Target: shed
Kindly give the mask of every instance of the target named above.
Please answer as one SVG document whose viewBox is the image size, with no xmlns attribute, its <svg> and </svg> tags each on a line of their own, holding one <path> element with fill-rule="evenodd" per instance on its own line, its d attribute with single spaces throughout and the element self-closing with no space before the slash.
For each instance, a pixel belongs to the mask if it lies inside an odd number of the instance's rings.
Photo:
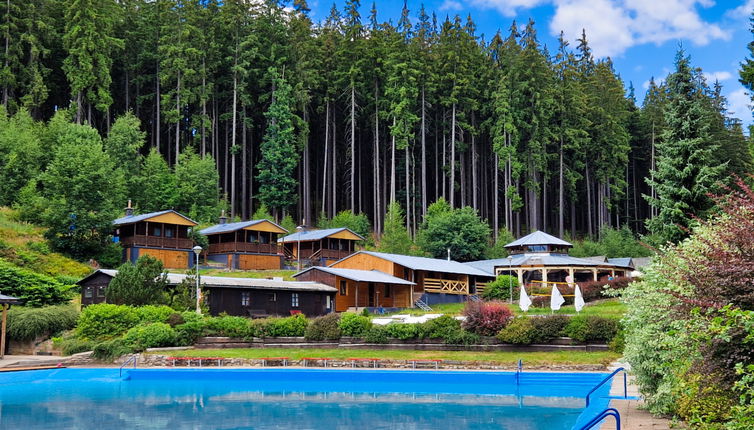
<svg viewBox="0 0 754 430">
<path fill-rule="evenodd" d="M 207 236 L 209 244 L 207 255 L 208 260 L 224 264 L 228 269 L 254 270 L 275 269 L 282 269 L 284 256 L 278 243 L 278 236 L 289 232 L 278 225 L 266 219 L 227 223 L 227 218 L 223 215 L 220 219 L 220 223 L 202 230 L 200 234 Z"/>
</svg>

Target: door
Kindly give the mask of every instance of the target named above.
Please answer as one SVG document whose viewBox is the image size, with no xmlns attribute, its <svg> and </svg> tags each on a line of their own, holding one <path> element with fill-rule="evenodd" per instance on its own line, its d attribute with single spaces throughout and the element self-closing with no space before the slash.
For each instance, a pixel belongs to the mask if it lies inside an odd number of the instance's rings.
<svg viewBox="0 0 754 430">
<path fill-rule="evenodd" d="M 375 287 L 373 283 L 369 283 L 368 286 L 368 307 L 375 307 Z"/>
</svg>

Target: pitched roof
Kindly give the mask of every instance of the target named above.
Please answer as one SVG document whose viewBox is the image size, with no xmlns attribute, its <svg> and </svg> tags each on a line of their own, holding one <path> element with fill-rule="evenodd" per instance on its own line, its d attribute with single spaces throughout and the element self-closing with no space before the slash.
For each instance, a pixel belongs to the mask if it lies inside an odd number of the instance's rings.
<svg viewBox="0 0 754 430">
<path fill-rule="evenodd" d="M 358 282 L 368 282 L 405 285 L 415 285 L 415 283 L 410 281 L 399 278 L 377 270 L 362 270 L 313 266 L 292 276 L 296 277 L 312 270 L 318 270 Z"/>
<path fill-rule="evenodd" d="M 566 255 L 560 255 L 544 254 L 540 255 L 524 254 L 513 255 L 509 263 L 508 258 L 475 261 L 464 263 L 490 273 L 495 273 L 496 268 L 506 269 L 509 265 L 513 267 L 530 266 L 565 266 L 588 267 L 631 267 L 625 265 L 612 262 L 608 262 L 584 258 L 579 258 Z M 624 259 L 615 259 L 619 261 Z"/>
<path fill-rule="evenodd" d="M 284 232 L 288 232 L 286 230 L 275 223 L 271 221 L 264 219 L 259 220 L 252 220 L 230 223 L 221 224 L 217 224 L 199 231 L 200 234 L 205 235 L 217 234 L 221 233 L 232 232 L 239 230 L 265 222 L 269 222 Z"/>
<path fill-rule="evenodd" d="M 413 270 L 422 270 L 435 272 L 461 274 L 477 276 L 486 276 L 484 277 L 495 276 L 490 273 L 478 269 L 474 267 L 456 261 L 432 258 L 383 253 L 370 251 L 358 251 L 355 255 L 361 253 L 374 256 L 395 263 Z M 340 261 L 350 258 L 349 256 Z"/>
<path fill-rule="evenodd" d="M 548 245 L 567 246 L 572 247 L 572 244 L 556 237 L 538 230 L 537 231 L 518 239 L 505 245 L 505 248 L 535 245 Z"/>
<path fill-rule="evenodd" d="M 142 221 L 162 215 L 169 213 L 173 213 L 179 216 L 196 225 L 198 224 L 196 222 L 174 210 L 165 210 L 143 214 L 127 216 L 119 218 L 113 221 L 112 224 L 116 226 L 131 224 Z"/>
<path fill-rule="evenodd" d="M 320 283 L 307 281 L 285 281 L 281 279 L 241 278 L 222 277 L 212 276 L 201 276 L 200 281 L 204 288 L 240 288 L 257 289 L 280 290 L 305 291 L 337 292 L 337 289 Z M 185 274 L 168 273 L 167 278 L 169 285 L 178 285 L 190 276 Z M 99 273 L 112 277 L 117 276 L 118 270 L 99 269 L 76 283 L 79 284 Z"/>
<path fill-rule="evenodd" d="M 615 266 L 621 267 L 634 268 L 634 265 L 633 260 L 630 256 L 625 258 L 611 258 L 607 259 L 607 262 Z"/>
<path fill-rule="evenodd" d="M 314 230 L 306 230 L 294 233 L 283 237 L 277 240 L 281 243 L 303 241 L 314 241 L 323 239 L 343 231 L 348 231 L 361 239 L 359 240 L 364 240 L 364 237 L 345 227 L 326 229 Z"/>
</svg>

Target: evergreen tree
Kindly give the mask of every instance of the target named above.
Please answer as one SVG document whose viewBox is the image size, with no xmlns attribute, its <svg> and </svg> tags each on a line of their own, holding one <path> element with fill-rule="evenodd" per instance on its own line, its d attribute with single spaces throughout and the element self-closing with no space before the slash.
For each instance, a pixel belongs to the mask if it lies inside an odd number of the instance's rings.
<svg viewBox="0 0 754 430">
<path fill-rule="evenodd" d="M 126 177 L 131 181 L 130 196 L 138 210 L 143 213 L 158 211 L 174 207 L 177 196 L 176 178 L 164 158 L 159 154 L 155 148 L 152 148 L 149 153 L 143 160 L 137 174 L 132 178 Z"/>
<path fill-rule="evenodd" d="M 41 127 L 33 121 L 28 112 L 23 109 L 10 118 L 6 117 L 5 112 L 0 112 L 0 205 L 11 205 L 17 201 L 19 191 L 30 181 L 35 179 L 39 175 L 43 157 L 43 151 L 40 138 Z"/>
<path fill-rule="evenodd" d="M 721 179 L 721 173 L 727 166 L 715 165 L 713 155 L 717 147 L 711 140 L 704 104 L 708 102 L 699 83 L 698 71 L 691 67 L 690 60 L 682 49 L 676 55 L 676 70 L 667 78 L 668 100 L 664 114 L 666 126 L 658 150 L 657 170 L 653 178 L 647 181 L 656 189 L 657 198 L 648 197 L 650 204 L 657 208 L 658 214 L 647 222 L 648 229 L 662 241 L 678 242 L 687 236 L 693 217 L 704 217 L 713 204 L 707 194 L 714 191 L 716 183 Z"/>
<path fill-rule="evenodd" d="M 395 202 L 391 202 L 388 206 L 388 210 L 385 216 L 385 221 L 384 230 L 379 242 L 378 249 L 381 252 L 405 255 L 411 255 L 413 252 L 413 243 L 405 227 L 405 219 L 399 203 Z"/>
<path fill-rule="evenodd" d="M 118 272 L 112 279 L 105 292 L 107 303 L 119 305 L 141 306 L 162 304 L 166 302 L 167 298 L 166 292 L 168 283 L 167 274 L 163 272 L 163 265 L 161 261 L 149 255 L 145 255 L 138 258 L 135 263 L 128 262 L 118 267 Z"/>
<path fill-rule="evenodd" d="M 200 222 L 213 222 L 219 211 L 219 176 L 215 166 L 215 160 L 210 156 L 201 157 L 190 146 L 178 156 L 178 163 L 175 167 L 175 176 L 176 188 L 175 209 Z"/>
<path fill-rule="evenodd" d="M 453 209 L 445 199 L 440 198 L 428 208 L 418 234 L 417 243 L 422 250 L 436 258 L 446 258 L 450 249 L 450 259 L 463 262 L 484 259 L 490 233 L 490 228 L 478 215 L 474 209 L 468 206 L 463 208 Z"/>
<path fill-rule="evenodd" d="M 740 65 L 739 76 L 739 82 L 749 90 L 749 95 L 753 103 L 754 101 L 754 39 L 747 44 L 748 56 Z M 754 37 L 754 12 L 753 10 L 750 19 L 750 31 Z"/>
<path fill-rule="evenodd" d="M 260 149 L 262 158 L 257 166 L 259 172 L 257 178 L 260 182 L 259 199 L 263 204 L 277 212 L 286 209 L 295 203 L 297 198 L 296 192 L 297 182 L 293 174 L 297 164 L 297 151 L 291 109 L 292 102 L 290 86 L 283 77 L 277 76 L 275 80 L 275 90 L 273 94 L 273 101 L 265 115 L 267 122 L 267 128 Z M 272 74 L 276 75 L 277 71 L 271 70 Z"/>
</svg>

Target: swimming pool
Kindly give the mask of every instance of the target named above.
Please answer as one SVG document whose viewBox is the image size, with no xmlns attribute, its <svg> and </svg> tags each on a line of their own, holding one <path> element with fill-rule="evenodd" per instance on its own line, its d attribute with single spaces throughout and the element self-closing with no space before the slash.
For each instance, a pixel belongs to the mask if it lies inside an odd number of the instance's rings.
<svg viewBox="0 0 754 430">
<path fill-rule="evenodd" d="M 566 430 L 583 421 L 584 397 L 606 374 L 600 373 L 546 373 L 524 372 L 517 377 L 513 372 L 360 370 L 344 369 L 125 369 L 121 379 L 118 369 L 91 369 L 73 368 L 0 374 L 0 428 L 31 430 L 36 429 L 234 429 L 238 428 L 265 429 L 467 429 Z M 607 383 L 593 395 L 590 411 L 607 407 L 609 387 Z"/>
</svg>

